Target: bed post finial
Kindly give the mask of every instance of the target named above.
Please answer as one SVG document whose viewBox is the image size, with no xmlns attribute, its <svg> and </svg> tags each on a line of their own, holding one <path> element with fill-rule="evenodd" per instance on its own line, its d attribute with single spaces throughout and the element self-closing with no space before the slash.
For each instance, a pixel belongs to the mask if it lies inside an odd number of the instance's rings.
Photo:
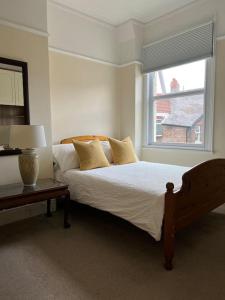
<svg viewBox="0 0 225 300">
<path fill-rule="evenodd" d="M 166 184 L 167 192 L 172 193 L 173 193 L 174 185 L 173 183 L 169 182 Z"/>
</svg>

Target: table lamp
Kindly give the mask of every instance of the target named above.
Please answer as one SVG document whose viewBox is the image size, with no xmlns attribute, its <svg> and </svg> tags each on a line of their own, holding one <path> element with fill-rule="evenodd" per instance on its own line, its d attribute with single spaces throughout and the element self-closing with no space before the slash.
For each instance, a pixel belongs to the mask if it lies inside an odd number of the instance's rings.
<svg viewBox="0 0 225 300">
<path fill-rule="evenodd" d="M 46 141 L 45 136 L 44 127 L 40 125 L 10 125 L 9 143 L 10 147 L 14 148 L 18 148 L 22 150 L 22 154 L 20 154 L 18 158 L 19 162 L 19 166 L 20 172 L 24 185 L 25 186 L 35 186 L 37 179 L 39 171 L 39 163 L 38 159 L 39 157 L 36 151 L 37 148 L 46 147 Z"/>
</svg>

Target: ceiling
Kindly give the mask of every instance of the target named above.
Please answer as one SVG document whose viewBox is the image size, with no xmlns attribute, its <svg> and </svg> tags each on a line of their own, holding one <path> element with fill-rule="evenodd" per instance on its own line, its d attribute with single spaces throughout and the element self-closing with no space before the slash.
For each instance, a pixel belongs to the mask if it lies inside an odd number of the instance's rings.
<svg viewBox="0 0 225 300">
<path fill-rule="evenodd" d="M 185 6 L 198 0 L 51 0 L 51 1 L 73 9 L 81 13 L 97 19 L 115 26 L 125 22 L 130 19 L 134 19 L 142 23 L 146 23 L 152 20 L 168 13 L 175 10 Z"/>
</svg>

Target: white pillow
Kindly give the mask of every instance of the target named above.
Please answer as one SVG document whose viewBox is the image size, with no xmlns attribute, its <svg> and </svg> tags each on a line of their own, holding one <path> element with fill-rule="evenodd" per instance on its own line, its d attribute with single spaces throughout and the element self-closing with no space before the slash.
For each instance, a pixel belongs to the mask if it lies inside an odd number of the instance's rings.
<svg viewBox="0 0 225 300">
<path fill-rule="evenodd" d="M 72 143 L 68 144 L 62 144 L 54 145 L 52 146 L 54 159 L 57 163 L 61 171 L 63 171 L 63 172 L 67 170 L 79 168 L 80 164 L 79 163 L 79 158 L 77 153 Z M 101 144 L 103 148 L 103 150 L 110 164 L 113 161 L 112 156 L 111 149 L 110 145 L 108 141 L 102 141 Z"/>
<path fill-rule="evenodd" d="M 113 162 L 112 154 L 110 145 L 108 141 L 102 141 L 101 144 L 106 157 L 111 165 L 112 161 Z"/>
<path fill-rule="evenodd" d="M 70 144 L 63 144 L 53 145 L 52 147 L 53 151 L 53 155 L 55 159 L 59 166 L 60 170 L 64 172 L 65 171 L 71 169 L 79 168 L 79 158 L 72 143 Z"/>
</svg>

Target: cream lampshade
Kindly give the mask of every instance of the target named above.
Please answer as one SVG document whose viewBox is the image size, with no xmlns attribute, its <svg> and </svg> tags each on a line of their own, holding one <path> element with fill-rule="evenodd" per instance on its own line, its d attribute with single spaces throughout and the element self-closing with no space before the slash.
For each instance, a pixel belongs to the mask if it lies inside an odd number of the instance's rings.
<svg viewBox="0 0 225 300">
<path fill-rule="evenodd" d="M 19 155 L 19 167 L 22 179 L 25 186 L 32 186 L 36 185 L 36 183 L 39 171 L 39 167 L 38 156 L 35 149 L 43 147 L 46 147 L 46 142 L 44 128 L 42 125 L 11 125 L 10 128 L 9 143 L 10 147 L 14 148 L 18 148 L 22 150 L 22 154 Z"/>
</svg>

